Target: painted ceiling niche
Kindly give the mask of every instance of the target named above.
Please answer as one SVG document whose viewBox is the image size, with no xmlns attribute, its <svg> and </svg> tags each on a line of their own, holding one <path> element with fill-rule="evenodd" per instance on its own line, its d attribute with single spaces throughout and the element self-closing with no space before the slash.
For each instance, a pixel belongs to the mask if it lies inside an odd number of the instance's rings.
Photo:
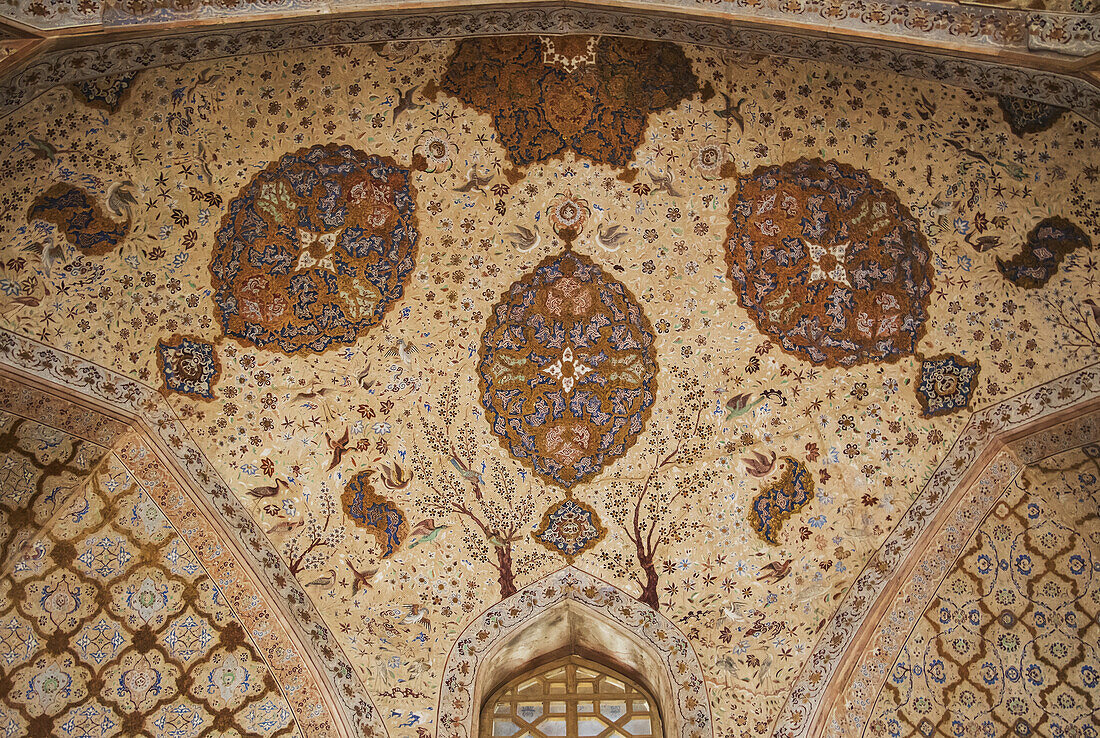
<svg viewBox="0 0 1100 738">
<path fill-rule="evenodd" d="M 676 625 L 620 590 L 576 568 L 566 567 L 540 579 L 485 613 L 460 634 L 445 667 L 443 685 L 447 697 L 440 699 L 439 738 L 469 738 L 485 734 L 478 730 L 479 708 L 497 689 L 541 661 L 575 654 L 635 677 L 656 698 L 666 733 L 681 738 L 705 738 L 713 734 L 709 702 L 696 653 Z"/>
<path fill-rule="evenodd" d="M 688 59 L 677 45 L 609 36 L 518 36 L 463 40 L 458 43 L 439 88 L 492 118 L 493 126 L 512 166 L 517 169 L 558 158 L 567 150 L 592 161 L 623 169 L 629 166 L 646 131 L 648 115 L 674 107 L 699 92 L 699 84 Z M 517 171 L 509 179 L 519 179 Z"/>
<path fill-rule="evenodd" d="M 217 587 L 159 509 L 118 461 L 109 456 L 58 514 L 51 527 L 28 548 L 5 579 L 0 604 L 4 637 L 0 646 L 0 675 L 10 687 L 0 698 L 0 725 L 7 735 L 55 736 L 128 735 L 171 736 L 225 735 L 300 736 L 290 708 L 263 659 Z"/>
<path fill-rule="evenodd" d="M 310 722 L 362 715 L 362 727 L 404 738 L 438 730 L 444 667 L 460 632 L 563 564 L 564 551 L 580 550 L 574 563 L 676 625 L 697 655 L 715 729 L 721 736 L 768 735 L 793 687 L 810 696 L 816 643 L 833 643 L 832 620 L 846 592 L 903 519 L 918 489 L 954 469 L 953 445 L 985 447 L 963 432 L 970 422 L 994 422 L 1026 396 L 1035 408 L 1098 391 L 1081 372 L 1098 360 L 1089 300 L 1095 251 L 1083 245 L 1065 256 L 1046 285 L 1022 289 L 999 272 L 1041 220 L 1060 214 L 1097 242 L 1097 187 L 1088 168 L 1097 128 L 1073 112 L 1023 140 L 1013 135 L 993 96 L 880 72 L 680 45 L 700 85 L 715 89 L 649 116 L 634 158 L 640 177 L 623 183 L 620 169 L 565 151 L 562 157 L 528 165 L 517 183 L 503 175 L 512 166 L 486 115 L 444 93 L 431 100 L 414 86 L 443 79 L 457 41 L 423 41 L 381 48 L 357 42 L 248 55 L 218 45 L 244 36 L 209 34 L 223 59 L 190 45 L 134 78 L 115 113 L 86 103 L 66 85 L 43 92 L 0 123 L 1 355 L 80 391 L 106 393 L 137 412 L 160 450 L 178 460 L 222 524 L 194 551 L 209 558 L 221 538 L 252 557 L 269 600 L 234 569 L 216 575 L 249 633 L 301 633 L 301 640 L 264 640 L 265 653 L 303 653 L 305 663 L 269 658 L 304 733 L 322 735 Z M 729 206 L 738 182 L 714 175 L 723 155 L 740 172 L 822 156 L 821 149 L 894 192 L 922 231 L 934 276 L 918 353 L 826 367 L 784 350 L 739 302 L 723 261 Z M 211 270 L 230 203 L 287 154 L 333 144 L 392 159 L 415 189 L 417 253 L 399 299 L 373 325 L 323 351 L 287 352 L 224 334 Z M 546 211 L 567 191 L 591 211 L 572 248 L 627 290 L 652 327 L 657 392 L 637 442 L 571 491 L 596 517 L 564 505 L 563 492 L 501 446 L 482 405 L 478 355 L 492 311 L 544 260 L 564 250 Z M 106 212 L 106 192 L 115 181 L 134 182 L 133 230 L 108 254 L 81 254 L 50 221 L 25 221 L 33 199 L 59 181 L 86 188 Z M 761 537 L 748 522 L 753 501 L 772 494 L 772 539 Z M 263 43 L 301 38 L 319 26 L 287 24 Z M 301 675 L 312 671 L 333 703 L 329 710 Z M 55 147 L 57 157 L 37 156 L 28 134 Z M 363 27 L 330 23 L 325 40 Z M 605 533 L 595 541 L 588 526 L 596 518 Z M 1026 394 L 1062 376 L 1067 383 Z M 173 487 L 148 490 L 171 500 Z M 658 187 L 641 168 L 668 180 Z"/>
<path fill-rule="evenodd" d="M 347 146 L 316 146 L 285 155 L 254 178 L 230 204 L 217 237 L 218 246 L 210 267 L 220 319 L 227 335 L 262 348 L 271 347 L 289 355 L 300 351 L 320 353 L 333 345 L 349 344 L 380 321 L 387 310 L 400 298 L 415 263 L 418 237 L 413 191 L 408 170 L 398 167 L 392 159 L 366 154 Z"/>
<path fill-rule="evenodd" d="M 1094 444 L 1058 454 L 1025 467 L 985 518 L 908 637 L 875 704 L 866 736 L 951 736 L 961 734 L 1090 736 L 1100 722 L 1100 708 L 1095 699 L 1100 661 L 1100 477 L 1100 447 Z"/>
<path fill-rule="evenodd" d="M 864 362 L 889 362 L 914 353 L 925 331 L 929 301 L 934 286 L 932 258 L 919 223 L 893 193 L 867 172 L 839 162 L 802 158 L 786 164 L 762 167 L 741 179 L 737 193 L 731 200 L 725 259 L 740 301 L 763 332 L 777 340 L 783 349 L 809 362 L 830 367 L 845 367 Z"/>
</svg>

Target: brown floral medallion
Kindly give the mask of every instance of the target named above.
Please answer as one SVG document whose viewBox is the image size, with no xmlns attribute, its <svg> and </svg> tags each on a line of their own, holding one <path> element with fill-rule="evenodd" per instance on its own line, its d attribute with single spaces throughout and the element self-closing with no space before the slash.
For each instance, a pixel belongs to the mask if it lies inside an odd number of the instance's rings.
<svg viewBox="0 0 1100 738">
<path fill-rule="evenodd" d="M 622 168 L 628 166 L 646 131 L 648 114 L 672 108 L 700 90 L 689 60 L 677 45 L 616 37 L 518 37 L 472 38 L 459 41 L 439 87 L 490 117 L 509 159 L 518 167 L 549 160 L 569 150 L 592 161 Z"/>
<path fill-rule="evenodd" d="M 750 314 L 761 331 L 778 340 L 783 349 L 818 365 L 846 367 L 869 362 L 889 362 L 914 353 L 924 331 L 933 284 L 930 252 L 917 222 L 894 193 L 864 171 L 842 163 L 804 158 L 781 165 L 764 166 L 742 179 L 737 193 L 732 197 L 726 243 L 727 270 L 741 304 Z"/>
</svg>

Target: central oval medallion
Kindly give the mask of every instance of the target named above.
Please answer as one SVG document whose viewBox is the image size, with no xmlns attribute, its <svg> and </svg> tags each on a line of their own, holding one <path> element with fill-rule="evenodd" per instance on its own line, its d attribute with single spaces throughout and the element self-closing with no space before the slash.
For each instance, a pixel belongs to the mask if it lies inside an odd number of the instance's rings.
<svg viewBox="0 0 1100 738">
<path fill-rule="evenodd" d="M 643 429 L 655 399 L 657 366 L 653 330 L 641 307 L 624 285 L 604 273 L 591 259 L 568 250 L 541 262 L 531 273 L 514 283 L 490 316 L 483 336 L 478 368 L 481 399 L 493 431 L 513 457 L 530 466 L 541 478 L 567 489 L 592 478 L 631 447 Z"/>
</svg>

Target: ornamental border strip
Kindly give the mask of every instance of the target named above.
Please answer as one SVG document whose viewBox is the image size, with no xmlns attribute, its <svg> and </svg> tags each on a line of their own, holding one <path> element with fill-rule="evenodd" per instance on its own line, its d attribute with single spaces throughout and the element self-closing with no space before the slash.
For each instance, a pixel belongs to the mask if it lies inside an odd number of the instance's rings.
<svg viewBox="0 0 1100 738">
<path fill-rule="evenodd" d="M 808 733 L 817 720 L 823 696 L 836 674 L 843 656 L 864 624 L 891 579 L 900 572 L 909 560 L 921 554 L 916 548 L 922 532 L 934 521 L 984 453 L 996 448 L 1001 439 L 1026 425 L 1042 421 L 1072 406 L 1100 397 L 1100 363 L 1095 363 L 1051 380 L 973 413 L 955 442 L 922 490 L 877 551 L 870 558 L 847 592 L 840 606 L 826 625 L 791 688 L 775 723 L 773 734 L 777 738 L 800 738 Z"/>
<path fill-rule="evenodd" d="M 706 0 L 639 0 L 641 4 L 663 11 L 691 10 L 722 14 L 732 22 L 753 22 L 763 18 L 778 22 L 821 22 L 857 33 L 874 33 L 885 27 L 909 40 L 933 40 L 957 43 L 961 39 L 978 46 L 1023 51 L 1040 50 L 1087 56 L 1100 41 L 1100 18 L 1093 14 L 1061 10 L 1036 11 L 1013 6 L 966 3 L 956 6 L 930 0 L 891 0 L 870 4 L 862 0 L 804 0 L 796 4 L 781 0 L 726 0 L 717 7 Z M 62 10 L 55 18 L 30 14 L 18 7 L 18 1 L 7 11 L 13 19 L 38 30 L 72 31 L 82 26 L 125 29 L 162 24 L 226 19 L 238 22 L 258 22 L 275 15 L 304 15 L 316 11 L 316 6 L 300 0 L 270 0 L 262 3 L 246 0 L 236 7 L 203 6 L 195 10 L 176 10 L 170 7 L 156 7 L 144 15 L 135 14 L 108 0 L 94 12 Z M 330 13 L 364 10 L 386 3 L 382 0 L 349 1 L 337 0 L 321 4 Z M 73 15 L 77 23 L 64 22 Z"/>
<path fill-rule="evenodd" d="M 31 338 L 0 328 L 0 366 L 72 392 L 74 401 L 80 399 L 111 408 L 115 414 L 134 418 L 130 425 L 147 443 L 156 445 L 156 452 L 168 455 L 177 472 L 186 475 L 188 484 L 205 495 L 210 511 L 219 518 L 223 534 L 235 536 L 238 546 L 267 593 L 282 599 L 290 616 L 285 625 L 296 633 L 301 647 L 309 651 L 317 661 L 328 693 L 334 695 L 342 716 L 333 716 L 334 726 L 342 735 L 338 722 L 362 736 L 387 736 L 389 731 L 330 629 L 320 617 L 315 606 L 269 540 L 194 442 L 162 394 L 141 382 Z"/>
<path fill-rule="evenodd" d="M 616 35 L 721 48 L 731 51 L 818 61 L 924 79 L 987 94 L 1012 95 L 1072 110 L 1100 124 L 1100 89 L 1077 77 L 987 61 L 963 59 L 942 53 L 891 48 L 846 41 L 810 37 L 784 31 L 739 27 L 727 22 L 692 17 L 675 9 L 608 10 L 573 6 L 568 0 L 535 8 L 491 8 L 429 12 L 373 11 L 355 18 L 296 21 L 217 31 L 209 28 L 181 33 L 50 52 L 29 62 L 0 83 L 0 118 L 51 88 L 101 76 L 144 70 L 153 67 L 320 46 L 383 42 L 395 40 L 435 40 L 461 37 L 524 34 L 577 34 Z"/>
</svg>

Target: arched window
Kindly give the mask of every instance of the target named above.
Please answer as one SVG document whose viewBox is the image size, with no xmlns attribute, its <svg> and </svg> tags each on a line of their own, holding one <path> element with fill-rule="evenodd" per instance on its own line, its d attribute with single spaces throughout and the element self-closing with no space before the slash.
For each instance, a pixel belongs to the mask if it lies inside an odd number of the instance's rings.
<svg viewBox="0 0 1100 738">
<path fill-rule="evenodd" d="M 503 685 L 490 696 L 482 710 L 480 735 L 493 738 L 658 738 L 663 735 L 655 701 L 649 693 L 634 681 L 608 668 L 576 656 L 570 656 L 529 671 Z"/>
</svg>

